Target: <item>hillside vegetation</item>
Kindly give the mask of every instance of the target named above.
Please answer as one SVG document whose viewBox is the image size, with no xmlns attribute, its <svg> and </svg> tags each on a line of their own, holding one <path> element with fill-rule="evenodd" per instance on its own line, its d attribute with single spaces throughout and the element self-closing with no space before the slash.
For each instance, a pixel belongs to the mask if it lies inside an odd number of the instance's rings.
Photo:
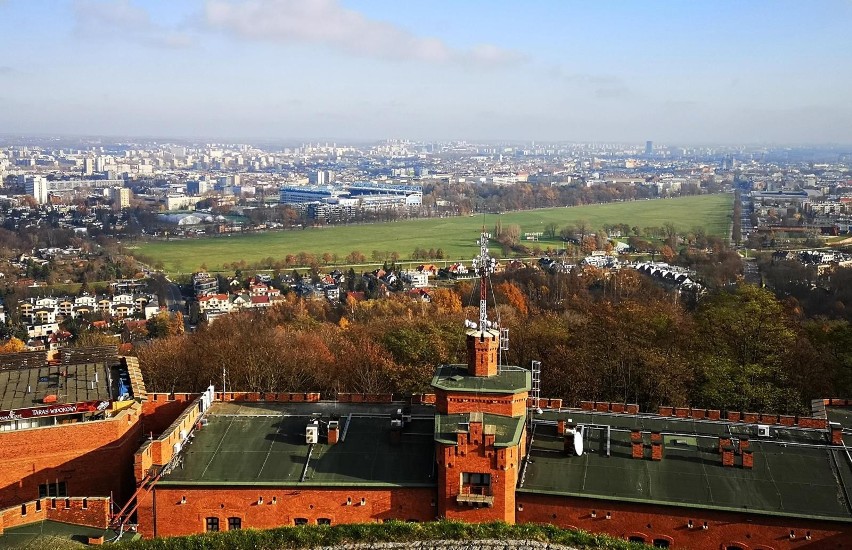
<svg viewBox="0 0 852 550">
<path fill-rule="evenodd" d="M 452 521 L 442 521 L 426 523 L 410 523 L 392 521 L 387 523 L 288 527 L 266 530 L 240 530 L 152 540 L 138 540 L 120 544 L 116 547 L 123 550 L 172 550 L 195 549 L 277 550 L 287 548 L 310 548 L 336 546 L 355 543 L 409 542 L 422 541 L 458 541 L 469 543 L 479 540 L 526 541 L 535 541 L 581 548 L 626 550 L 644 548 L 644 546 L 600 535 L 562 529 L 549 525 L 522 524 L 512 525 L 500 522 L 481 524 L 469 524 Z"/>
</svg>

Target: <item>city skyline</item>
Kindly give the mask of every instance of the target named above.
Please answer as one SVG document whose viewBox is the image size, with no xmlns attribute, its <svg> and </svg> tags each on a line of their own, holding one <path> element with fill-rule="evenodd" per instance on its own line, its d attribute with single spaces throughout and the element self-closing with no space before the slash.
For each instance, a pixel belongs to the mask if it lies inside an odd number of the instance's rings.
<svg viewBox="0 0 852 550">
<path fill-rule="evenodd" d="M 852 39 L 844 28 L 852 13 L 852 3 L 842 0 L 805 4 L 790 2 L 617 3 L 613 2 L 493 3 L 484 2 L 409 4 L 320 0 L 314 2 L 197 0 L 183 3 L 79 0 L 60 2 L 0 0 L 0 14 L 8 24 L 0 45 L 9 54 L 0 66 L 0 133 L 283 140 L 292 139 L 368 140 L 399 136 L 419 140 L 514 140 L 685 143 L 852 143 L 852 110 L 843 97 L 852 84 Z"/>
</svg>

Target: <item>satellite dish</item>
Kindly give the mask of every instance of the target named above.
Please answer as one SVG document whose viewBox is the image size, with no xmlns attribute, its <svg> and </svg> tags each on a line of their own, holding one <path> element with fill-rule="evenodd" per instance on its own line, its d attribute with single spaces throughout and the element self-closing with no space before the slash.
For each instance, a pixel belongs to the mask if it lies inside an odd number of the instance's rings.
<svg viewBox="0 0 852 550">
<path fill-rule="evenodd" d="M 576 456 L 582 456 L 583 452 L 583 439 L 581 431 L 578 430 L 574 432 L 574 449 Z"/>
</svg>

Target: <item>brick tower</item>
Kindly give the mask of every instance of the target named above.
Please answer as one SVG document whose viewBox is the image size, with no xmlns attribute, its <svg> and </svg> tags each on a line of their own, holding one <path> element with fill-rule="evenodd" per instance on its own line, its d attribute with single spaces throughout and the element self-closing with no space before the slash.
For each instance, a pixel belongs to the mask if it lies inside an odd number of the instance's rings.
<svg viewBox="0 0 852 550">
<path fill-rule="evenodd" d="M 480 323 L 467 322 L 467 365 L 439 365 L 432 383 L 436 393 L 435 437 L 437 450 L 438 478 L 438 516 L 470 522 L 501 521 L 515 523 L 515 492 L 520 464 L 526 449 L 526 403 L 531 384 L 530 371 L 516 367 L 501 367 L 498 363 L 501 337 L 499 327 L 487 319 L 486 296 L 488 279 L 495 263 L 487 254 L 488 235 L 483 233 L 480 242 L 480 256 L 473 262 L 480 279 Z"/>
</svg>

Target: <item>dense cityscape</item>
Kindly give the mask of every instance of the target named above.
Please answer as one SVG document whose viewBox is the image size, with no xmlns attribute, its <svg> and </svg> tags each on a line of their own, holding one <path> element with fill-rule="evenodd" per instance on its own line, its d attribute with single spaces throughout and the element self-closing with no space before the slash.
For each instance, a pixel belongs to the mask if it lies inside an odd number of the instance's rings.
<svg viewBox="0 0 852 550">
<path fill-rule="evenodd" d="M 0 230 L 0 549 L 113 547 L 130 550 L 186 548 L 461 550 L 591 549 L 796 550 L 852 547 L 852 110 L 847 95 L 852 83 L 849 1 L 590 2 L 586 0 L 404 3 L 381 0 L 0 0 Z"/>
</svg>

